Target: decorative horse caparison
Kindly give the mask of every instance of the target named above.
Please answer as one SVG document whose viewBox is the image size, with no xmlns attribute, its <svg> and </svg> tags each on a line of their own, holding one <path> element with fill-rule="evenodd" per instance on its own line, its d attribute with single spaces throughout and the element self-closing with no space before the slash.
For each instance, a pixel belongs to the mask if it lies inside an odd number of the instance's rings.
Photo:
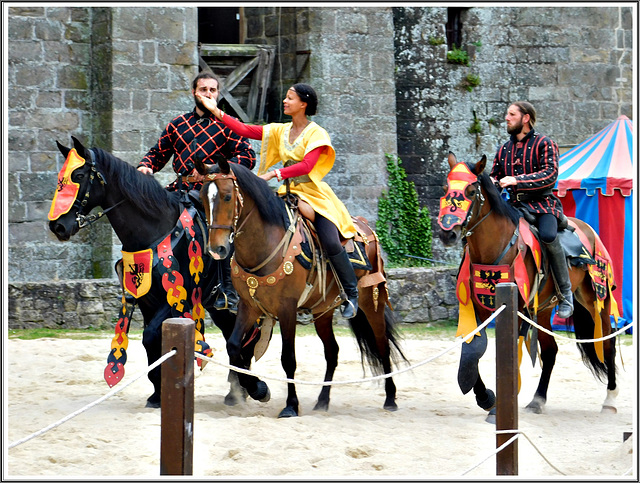
<svg viewBox="0 0 640 483">
<path fill-rule="evenodd" d="M 454 154 L 449 152 L 450 169 L 444 195 L 441 199 L 438 221 L 441 228 L 439 236 L 445 245 L 450 246 L 462 238 L 465 243 L 465 251 L 458 276 L 457 293 L 460 304 L 458 335 L 466 336 L 490 316 L 495 309 L 495 284 L 501 280 L 515 282 L 519 287 L 518 310 L 550 332 L 552 311 L 558 300 L 548 261 L 540 249 L 535 228 L 524 219 L 522 213 L 503 199 L 488 175 L 482 172 L 486 165 L 486 155 L 476 164 L 458 162 Z M 568 218 L 568 229 L 561 230 L 558 235 L 570 261 L 569 271 L 574 299 L 574 313 L 567 323 L 573 325 L 582 359 L 597 379 L 607 383 L 607 395 L 602 408 L 602 412 L 615 412 L 615 398 L 617 394 L 615 355 L 615 337 L 596 342 L 579 343 L 580 339 L 597 339 L 612 333 L 610 315 L 618 316 L 617 305 L 610 291 L 615 288 L 609 255 L 599 237 L 589 225 L 575 218 Z M 458 382 L 464 395 L 473 388 L 478 406 L 495 414 L 495 395 L 491 389 L 487 389 L 478 371 L 478 362 L 487 348 L 487 336 L 484 329 L 462 345 Z M 520 318 L 519 345 L 526 339 L 534 362 L 539 342 L 542 369 L 539 383 L 533 398 L 526 408 L 534 413 L 542 413 L 546 403 L 548 386 L 558 350 L 555 338 L 543 331 L 538 331 Z"/>
<path fill-rule="evenodd" d="M 286 202 L 273 191 L 266 182 L 241 165 L 230 165 L 223 160 L 209 170 L 196 159 L 196 169 L 206 175 L 201 195 L 209 225 L 209 249 L 212 257 L 222 259 L 231 255 L 231 240 L 233 240 L 232 279 L 240 299 L 235 327 L 226 344 L 231 364 L 241 368 L 247 367 L 251 359 L 241 352 L 242 345 L 254 334 L 251 330 L 257 318 L 262 320 L 262 331 L 255 355 L 257 361 L 266 348 L 276 319 L 281 328 L 282 344 L 281 362 L 287 377 L 293 380 L 296 367 L 295 336 L 298 312 L 312 314 L 316 331 L 323 343 L 326 363 L 325 382 L 332 381 L 338 361 L 338 346 L 332 327 L 334 309 L 342 303 L 336 278 L 297 209 L 291 211 Z M 405 359 L 397 341 L 393 316 L 390 307 L 379 243 L 375 234 L 362 219 L 353 218 L 359 232 L 352 250 L 360 256 L 350 256 L 359 280 L 359 311 L 349 322 L 361 351 L 363 365 L 366 358 L 373 373 L 390 374 L 393 362 Z M 252 376 L 239 374 L 239 381 L 252 398 L 259 400 L 268 390 L 266 384 Z M 298 416 L 299 404 L 294 383 L 288 383 L 288 397 L 279 417 Z M 395 384 L 389 376 L 385 381 L 385 410 L 397 410 Z M 330 385 L 322 387 L 314 410 L 328 410 L 330 397 Z"/>
<path fill-rule="evenodd" d="M 204 338 L 204 309 L 208 311 L 213 321 L 221 329 L 225 339 L 229 337 L 235 323 L 235 315 L 226 310 L 213 310 L 214 298 L 210 295 L 218 282 L 217 262 L 203 252 L 206 236 L 203 221 L 192 203 L 185 199 L 181 200 L 179 193 L 166 191 L 153 177 L 142 174 L 132 166 L 100 148 L 87 149 L 73 136 L 74 149 L 57 144 L 60 151 L 66 159 L 58 178 L 58 184 L 49 215 L 49 228 L 60 241 L 67 241 L 83 227 L 89 225 L 105 214 L 122 244 L 123 259 L 115 265 L 122 287 L 122 306 L 104 373 L 106 382 L 112 387 L 123 378 L 127 354 L 129 325 L 135 306 L 139 305 L 144 321 L 143 342 L 150 365 L 161 357 L 161 328 L 164 320 L 171 317 L 190 317 L 196 323 L 195 350 L 206 355 L 212 352 Z M 161 365 L 149 372 L 148 377 L 154 387 L 154 391 L 147 401 L 147 407 L 160 407 L 161 370 Z M 246 397 L 235 376 L 230 373 L 231 390 L 224 399 L 226 404 L 233 405 L 242 397 Z M 97 206 L 105 210 L 97 214 L 88 214 Z"/>
</svg>

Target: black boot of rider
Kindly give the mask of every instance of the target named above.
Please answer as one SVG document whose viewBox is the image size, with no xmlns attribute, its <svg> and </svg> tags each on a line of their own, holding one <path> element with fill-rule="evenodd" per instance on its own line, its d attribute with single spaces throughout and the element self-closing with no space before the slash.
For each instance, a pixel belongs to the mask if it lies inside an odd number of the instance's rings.
<svg viewBox="0 0 640 483">
<path fill-rule="evenodd" d="M 226 309 L 233 313 L 237 313 L 238 300 L 238 296 L 233 286 L 231 278 L 230 257 L 219 261 L 221 276 L 220 285 L 218 289 L 218 294 L 213 307 L 217 310 L 224 310 Z"/>
<path fill-rule="evenodd" d="M 356 315 L 358 308 L 358 299 L 357 278 L 349 257 L 345 250 L 341 250 L 337 255 L 328 256 L 342 285 L 347 298 L 343 303 L 341 307 L 342 316 L 346 318 L 352 318 Z"/>
<path fill-rule="evenodd" d="M 569 318 L 573 312 L 573 300 L 571 283 L 565 253 L 557 236 L 552 243 L 545 243 L 549 257 L 550 264 L 561 294 L 561 299 L 557 311 L 557 316 L 564 319 Z"/>
</svg>

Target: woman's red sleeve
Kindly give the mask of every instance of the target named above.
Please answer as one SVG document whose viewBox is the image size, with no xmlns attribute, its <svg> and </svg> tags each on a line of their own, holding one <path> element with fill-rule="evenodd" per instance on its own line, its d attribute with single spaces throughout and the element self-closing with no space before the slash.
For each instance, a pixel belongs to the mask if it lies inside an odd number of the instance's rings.
<svg viewBox="0 0 640 483">
<path fill-rule="evenodd" d="M 262 139 L 263 127 L 259 125 L 251 125 L 245 124 L 237 119 L 225 113 L 222 118 L 222 122 L 234 132 L 237 134 L 251 139 L 260 140 Z"/>
<path fill-rule="evenodd" d="M 280 174 L 283 180 L 284 179 L 305 175 L 311 172 L 325 148 L 324 146 L 320 146 L 307 153 L 301 162 L 295 164 L 285 168 L 280 169 Z"/>
</svg>

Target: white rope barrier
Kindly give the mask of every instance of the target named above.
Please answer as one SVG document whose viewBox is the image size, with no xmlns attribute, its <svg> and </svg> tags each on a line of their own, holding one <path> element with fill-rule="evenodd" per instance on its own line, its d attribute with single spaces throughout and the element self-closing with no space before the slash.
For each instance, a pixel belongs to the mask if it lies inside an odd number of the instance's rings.
<svg viewBox="0 0 640 483">
<path fill-rule="evenodd" d="M 548 460 L 527 435 L 527 434 L 519 430 L 500 430 L 495 432 L 495 434 L 513 434 L 515 435 L 476 464 L 461 474 L 463 476 L 478 467 L 490 458 L 498 453 L 519 438 L 520 435 L 524 436 L 527 440 L 548 465 L 563 476 L 567 476 L 567 474 L 559 469 Z"/>
<path fill-rule="evenodd" d="M 263 379 L 306 385 L 315 385 L 326 386 L 356 384 L 366 382 L 375 381 L 392 377 L 413 370 L 438 358 L 450 351 L 458 347 L 467 340 L 483 329 L 507 307 L 504 305 L 499 308 L 482 324 L 478 326 L 466 336 L 458 338 L 454 344 L 432 357 L 403 369 L 398 370 L 385 374 L 355 380 L 339 381 L 307 381 L 296 379 L 284 378 L 259 374 L 249 370 L 214 360 L 199 353 L 195 352 L 195 356 L 204 361 L 211 362 L 219 366 L 244 374 L 257 377 Z"/>
<path fill-rule="evenodd" d="M 120 392 L 130 385 L 177 353 L 175 348 L 160 358 L 152 364 L 144 371 L 134 378 L 126 383 L 112 390 L 100 398 L 54 423 L 26 437 L 12 443 L 7 447 L 10 449 L 45 433 L 57 427 L 80 414 Z"/>
<path fill-rule="evenodd" d="M 615 337 L 621 333 L 626 331 L 633 326 L 634 321 L 623 327 L 615 332 L 603 337 L 595 339 L 579 339 L 563 336 L 549 330 L 541 326 L 518 311 L 518 316 L 540 330 L 554 337 L 567 340 L 578 343 L 590 343 L 602 341 Z"/>
</svg>

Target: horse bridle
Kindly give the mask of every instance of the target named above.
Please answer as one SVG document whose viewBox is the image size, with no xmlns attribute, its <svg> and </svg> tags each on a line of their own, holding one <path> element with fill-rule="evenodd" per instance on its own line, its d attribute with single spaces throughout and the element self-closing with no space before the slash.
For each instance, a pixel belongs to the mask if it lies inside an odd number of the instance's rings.
<svg viewBox="0 0 640 483">
<path fill-rule="evenodd" d="M 237 226 L 244 204 L 244 200 L 240 191 L 235 174 L 231 170 L 228 174 L 220 173 L 212 173 L 205 175 L 203 182 L 208 181 L 213 181 L 221 179 L 231 179 L 233 182 L 236 199 L 234 210 L 232 225 L 212 224 L 207 224 L 207 229 L 225 229 L 230 230 L 229 239 L 229 243 L 233 243 L 235 232 L 235 239 L 242 233 L 242 228 L 247 222 L 256 207 L 255 203 L 240 225 L 241 226 Z M 251 269 L 243 268 L 246 272 L 254 273 L 261 269 L 275 257 L 278 252 L 284 248 L 285 251 L 295 231 L 295 224 L 291 223 L 284 236 L 272 252 L 265 260 L 255 267 Z"/>
<path fill-rule="evenodd" d="M 479 185 L 479 180 L 473 183 L 477 188 L 466 219 L 461 226 L 462 236 L 465 239 L 473 234 L 473 231 L 492 213 L 492 208 L 476 223 L 471 228 L 467 229 L 467 225 L 475 216 L 480 213 L 483 205 L 486 200 Z M 491 265 L 497 265 L 515 244 L 517 242 L 519 235 L 519 229 L 517 223 L 514 232 L 509 242 Z M 479 202 L 477 210 L 477 214 L 473 213 L 476 203 L 477 199 Z"/>
<path fill-rule="evenodd" d="M 125 201 L 125 199 L 123 199 L 114 205 L 106 209 L 95 214 L 85 215 L 81 213 L 81 212 L 88 203 L 90 195 L 91 187 L 96 177 L 104 187 L 107 184 L 104 175 L 98 171 L 95 165 L 95 155 L 90 149 L 85 152 L 89 152 L 89 159 L 84 158 L 90 169 L 89 177 L 89 182 L 84 194 L 82 201 L 80 201 L 77 196 L 72 205 L 72 208 L 77 208 L 76 216 L 76 220 L 79 229 L 83 228 L 92 224 L 113 209 Z"/>
<path fill-rule="evenodd" d="M 468 225 L 476 215 L 480 213 L 486 200 L 479 185 L 478 179 L 474 184 L 476 187 L 476 191 L 466 218 L 464 222 L 461 225 L 461 234 L 462 238 L 466 238 L 472 235 L 474 230 L 491 214 L 493 208 L 490 208 L 486 215 L 483 216 L 479 221 L 469 228 Z M 476 205 L 477 207 L 477 213 L 474 213 Z"/>
<path fill-rule="evenodd" d="M 231 225 L 216 224 L 210 223 L 207 224 L 207 229 L 225 229 L 230 231 L 229 238 L 229 243 L 233 243 L 234 238 L 238 236 L 241 232 L 241 229 L 255 208 L 255 204 L 250 213 L 245 218 L 239 228 L 237 224 L 244 205 L 244 200 L 237 183 L 237 179 L 232 170 L 228 173 L 213 173 L 205 175 L 203 183 L 207 181 L 213 182 L 222 179 L 229 179 L 233 182 L 235 198 L 235 205 Z"/>
</svg>

